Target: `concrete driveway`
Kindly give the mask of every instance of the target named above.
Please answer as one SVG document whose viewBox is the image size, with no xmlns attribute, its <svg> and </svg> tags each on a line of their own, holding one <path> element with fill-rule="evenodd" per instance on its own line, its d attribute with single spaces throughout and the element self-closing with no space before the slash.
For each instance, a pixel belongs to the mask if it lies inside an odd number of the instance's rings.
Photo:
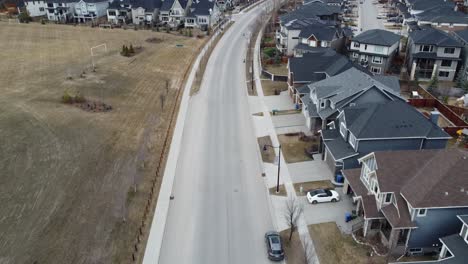
<svg viewBox="0 0 468 264">
<path fill-rule="evenodd" d="M 302 162 L 292 163 L 288 164 L 288 167 L 290 174 L 291 179 L 293 183 L 314 181 L 331 180 L 333 176 L 327 165 L 324 161 L 319 159 L 314 159 L 316 160 Z M 317 155 L 315 157 L 319 158 L 321 156 Z"/>
</svg>

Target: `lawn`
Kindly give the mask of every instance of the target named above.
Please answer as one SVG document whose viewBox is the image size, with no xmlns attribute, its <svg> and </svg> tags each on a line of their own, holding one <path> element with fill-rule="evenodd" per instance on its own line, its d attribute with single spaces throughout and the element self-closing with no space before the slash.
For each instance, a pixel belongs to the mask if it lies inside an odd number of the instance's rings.
<svg viewBox="0 0 468 264">
<path fill-rule="evenodd" d="M 0 213 L 0 255 L 3 263 L 129 263 L 136 237 L 154 179 L 156 198 L 161 178 L 154 176 L 166 138 L 172 113 L 178 109 L 176 99 L 183 82 L 184 76 L 203 40 L 143 30 L 103 29 L 78 26 L 33 23 L 27 24 L 10 24 L 0 21 L 0 62 L 0 163 L 1 174 L 0 199 L 2 206 Z M 65 92 L 82 95 L 88 101 L 105 103 L 113 107 L 109 112 L 86 111 L 75 106 L 62 103 L 61 98 Z M 139 52 L 131 58 L 119 55 L 123 45 L 131 45 Z M 91 67 L 90 47 L 106 43 L 107 51 L 102 47 L 93 50 L 96 72 Z M 137 186 L 137 192 L 133 193 L 134 182 Z"/>
<path fill-rule="evenodd" d="M 270 147 L 267 147 L 265 151 L 263 148 L 266 145 L 272 145 L 271 138 L 268 136 L 263 136 L 265 137 L 261 137 L 257 138 L 257 140 L 262 157 L 263 162 L 273 163 L 275 161 L 275 157 L 276 155 L 274 149 Z"/>
<path fill-rule="evenodd" d="M 306 141 L 301 141 L 299 135 L 289 136 L 285 134 L 278 136 L 282 149 L 282 154 L 287 163 L 292 163 L 296 162 L 309 161 L 313 159 L 307 154 L 306 154 L 305 150 L 315 144 L 318 144 L 318 142 Z"/>
<path fill-rule="evenodd" d="M 269 72 L 276 75 L 280 75 L 287 76 L 288 74 L 288 70 L 286 64 L 268 64 L 262 66 Z"/>
<path fill-rule="evenodd" d="M 285 254 L 286 263 L 289 264 L 307 264 L 306 261 L 304 249 L 300 240 L 300 238 L 298 232 L 293 233 L 291 241 L 289 241 L 289 229 L 280 232 L 280 236 L 281 236 L 284 248 Z"/>
<path fill-rule="evenodd" d="M 335 222 L 331 222 L 327 223 L 308 225 L 309 232 L 313 240 L 320 263 L 325 264 L 346 264 L 350 263 L 357 264 L 366 264 L 370 263 L 377 264 L 382 264 L 387 263 L 386 257 L 375 256 L 369 257 L 372 250 L 370 247 L 363 245 L 357 244 L 350 235 L 343 235 L 337 227 Z"/>
<path fill-rule="evenodd" d="M 277 82 L 269 80 L 261 80 L 263 92 L 265 96 L 275 95 L 279 95 L 280 92 L 289 90 L 288 89 L 288 84 L 285 82 Z"/>
</svg>

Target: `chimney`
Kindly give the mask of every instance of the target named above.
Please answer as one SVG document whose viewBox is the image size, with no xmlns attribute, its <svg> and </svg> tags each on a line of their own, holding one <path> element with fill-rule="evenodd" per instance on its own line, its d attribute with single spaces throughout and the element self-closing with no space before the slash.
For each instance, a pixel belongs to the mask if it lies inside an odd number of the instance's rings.
<svg viewBox="0 0 468 264">
<path fill-rule="evenodd" d="M 429 118 L 431 122 L 438 126 L 438 122 L 440 114 L 438 111 L 431 111 L 430 114 L 430 118 Z"/>
</svg>

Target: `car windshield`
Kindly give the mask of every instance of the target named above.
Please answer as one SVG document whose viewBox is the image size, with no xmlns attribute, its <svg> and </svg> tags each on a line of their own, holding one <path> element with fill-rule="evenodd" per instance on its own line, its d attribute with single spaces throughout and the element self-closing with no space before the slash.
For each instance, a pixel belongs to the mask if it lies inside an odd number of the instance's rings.
<svg viewBox="0 0 468 264">
<path fill-rule="evenodd" d="M 282 252 L 281 250 L 273 250 L 272 253 L 275 254 L 279 255 L 283 253 Z"/>
<path fill-rule="evenodd" d="M 280 242 L 279 237 L 275 236 L 273 236 L 269 239 L 271 239 L 271 243 L 274 244 L 279 244 Z"/>
<path fill-rule="evenodd" d="M 332 194 L 330 190 L 327 190 L 325 191 L 328 196 L 332 196 Z"/>
</svg>

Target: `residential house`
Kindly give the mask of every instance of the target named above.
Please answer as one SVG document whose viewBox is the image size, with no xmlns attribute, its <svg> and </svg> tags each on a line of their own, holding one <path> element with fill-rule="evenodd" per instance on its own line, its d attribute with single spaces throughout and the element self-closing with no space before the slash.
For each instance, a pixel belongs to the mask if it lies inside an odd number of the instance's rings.
<svg viewBox="0 0 468 264">
<path fill-rule="evenodd" d="M 159 15 L 159 20 L 164 24 L 168 25 L 172 27 L 177 27 L 184 24 L 184 18 L 188 12 L 189 8 L 192 3 L 192 0 L 163 0 Z"/>
<path fill-rule="evenodd" d="M 428 25 L 433 27 L 447 32 L 464 29 L 468 27 L 468 15 L 462 12 L 454 10 L 453 8 L 446 6 L 435 6 L 428 9 L 421 13 L 414 15 L 415 20 L 416 20 L 419 26 Z"/>
<path fill-rule="evenodd" d="M 392 32 L 379 29 L 374 29 L 363 32 L 352 39 L 349 50 L 351 60 L 361 63 L 360 64 L 364 67 L 368 68 L 373 74 L 384 74 L 390 70 L 394 56 L 398 54 L 400 36 Z"/>
<path fill-rule="evenodd" d="M 74 16 L 75 12 L 75 6 L 78 2 L 78 0 L 49 0 L 46 2 L 47 16 L 48 20 L 60 22 L 64 23 L 73 21 Z"/>
<path fill-rule="evenodd" d="M 463 45 L 463 47 L 461 51 L 461 55 L 462 61 L 460 61 L 458 67 L 458 74 L 461 74 L 460 70 L 464 70 L 465 75 L 468 81 L 468 29 L 464 29 L 464 30 L 455 31 L 451 33 L 454 38 L 461 44 Z"/>
<path fill-rule="evenodd" d="M 343 52 L 345 45 L 346 39 L 345 34 L 342 28 L 333 24 L 313 23 L 302 28 L 299 34 L 298 44 L 294 48 L 294 56 L 300 56 L 304 53 L 310 52 L 311 50 L 313 53 L 315 48 L 330 48 L 335 50 L 339 52 Z"/>
<path fill-rule="evenodd" d="M 107 9 L 110 3 L 106 0 L 81 0 L 75 4 L 74 9 L 74 13 L 73 17 L 75 22 L 82 23 L 92 21 L 96 21 L 100 17 L 107 16 Z"/>
<path fill-rule="evenodd" d="M 420 14 L 432 8 L 437 7 L 447 7 L 453 10 L 454 10 L 455 6 L 455 5 L 452 1 L 438 0 L 414 0 L 416 1 L 411 1 L 407 4 L 408 10 L 411 15 L 415 15 Z"/>
<path fill-rule="evenodd" d="M 36 17 L 45 16 L 48 14 L 47 3 L 44 1 L 30 1 L 28 0 L 24 2 L 26 9 L 28 13 L 31 17 Z"/>
<path fill-rule="evenodd" d="M 334 51 L 334 50 L 327 48 L 320 48 L 321 52 L 311 53 L 306 53 L 301 57 L 293 57 L 288 59 L 288 90 L 290 95 L 293 99 L 295 104 L 302 105 L 301 97 L 302 97 L 310 92 L 308 84 L 320 81 L 336 75 L 354 67 L 354 64 L 345 56 Z"/>
<path fill-rule="evenodd" d="M 447 81 L 453 81 L 456 74 L 457 67 L 460 60 L 462 45 L 452 36 L 443 31 L 429 27 L 422 27 L 421 30 L 416 30 L 409 33 L 407 48 L 407 66 L 410 70 L 410 79 L 414 80 L 416 77 L 421 80 L 429 80 L 435 76 L 440 80 Z"/>
<path fill-rule="evenodd" d="M 358 167 L 358 159 L 374 151 L 405 150 L 436 149 L 442 149 L 446 147 L 447 142 L 451 137 L 439 127 L 437 125 L 438 111 L 430 120 L 413 107 L 405 102 L 399 100 L 397 101 L 390 101 L 383 103 L 375 103 L 365 104 L 355 103 L 354 105 L 343 108 L 334 122 L 328 124 L 326 130 L 322 130 L 323 150 L 323 156 L 332 172 L 339 173 L 340 170 L 354 168 Z"/>
<path fill-rule="evenodd" d="M 457 219 L 461 220 L 462 226 L 459 232 L 445 237 L 439 238 L 439 240 L 442 246 L 438 255 L 438 259 L 433 261 L 429 260 L 420 261 L 400 262 L 391 262 L 391 264 L 465 264 L 468 257 L 468 215 L 458 215 Z"/>
<path fill-rule="evenodd" d="M 468 215 L 468 179 L 467 175 L 468 167 L 468 152 L 458 149 L 444 149 L 440 150 L 421 150 L 374 152 L 359 158 L 360 168 L 342 170 L 345 179 L 344 192 L 353 195 L 357 203 L 356 212 L 364 219 L 362 231 L 365 237 L 376 236 L 380 238 L 381 243 L 394 253 L 405 254 L 422 254 L 442 251 L 441 255 L 447 257 L 444 246 L 452 245 L 452 235 L 457 234 L 461 228 L 464 241 L 466 237 L 466 228 L 462 226 L 456 215 Z M 438 238 L 447 236 L 451 237 L 446 244 Z M 452 254 L 459 259 L 461 251 L 457 250 L 457 254 Z M 463 246 L 465 256 L 467 254 L 466 245 Z M 460 263 L 458 262 L 439 262 L 428 263 Z"/>
<path fill-rule="evenodd" d="M 109 4 L 109 6 L 107 10 L 107 19 L 109 23 L 121 25 L 122 24 L 127 24 L 132 22 L 132 12 L 131 12 L 133 5 L 136 1 L 126 0 L 114 0 L 113 2 Z"/>
<path fill-rule="evenodd" d="M 345 107 L 354 104 L 359 104 L 391 101 L 398 100 L 406 100 L 400 94 L 400 87 L 398 78 L 390 76 L 374 76 L 356 67 L 352 67 L 347 70 L 336 75 L 308 85 L 310 93 L 307 97 L 302 97 L 304 111 L 307 127 L 315 132 L 319 130 L 325 130 L 327 124 L 336 119 L 340 111 Z"/>
<path fill-rule="evenodd" d="M 151 25 L 156 24 L 159 20 L 159 12 L 163 3 L 161 0 L 136 0 L 131 6 L 131 10 L 132 20 L 133 24 L 139 25 Z"/>
<path fill-rule="evenodd" d="M 283 53 L 292 56 L 294 47 L 299 43 L 299 34 L 302 28 L 315 23 L 320 23 L 320 21 L 325 21 L 331 24 L 336 24 L 339 20 L 339 16 L 341 13 L 341 8 L 336 6 L 332 6 L 319 2 L 315 2 L 301 6 L 298 9 L 286 14 L 280 16 L 280 30 L 276 33 L 277 41 L 277 49 Z"/>
<path fill-rule="evenodd" d="M 221 12 L 216 1 L 214 0 L 195 0 L 190 7 L 189 11 L 185 19 L 185 27 L 193 27 L 191 28 L 197 27 L 206 30 L 212 27 L 220 21 Z"/>
</svg>

